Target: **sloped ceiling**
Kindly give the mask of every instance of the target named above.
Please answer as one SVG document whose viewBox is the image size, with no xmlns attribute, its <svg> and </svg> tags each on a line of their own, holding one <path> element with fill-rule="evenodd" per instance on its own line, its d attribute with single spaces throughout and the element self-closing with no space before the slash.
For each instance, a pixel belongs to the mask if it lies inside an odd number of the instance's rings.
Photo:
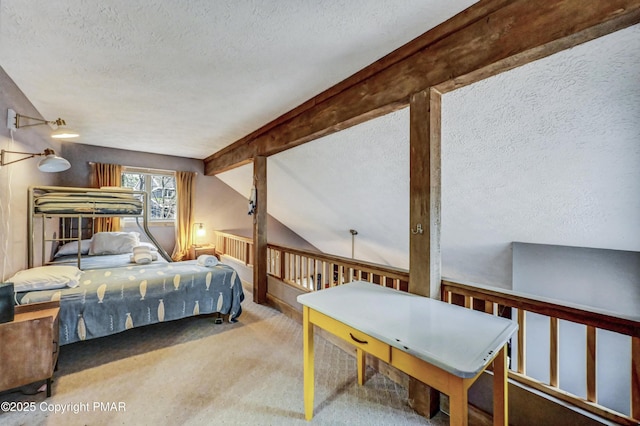
<svg viewBox="0 0 640 426">
<path fill-rule="evenodd" d="M 640 251 L 640 40 L 640 26 L 635 26 L 443 95 L 442 140 L 442 269 L 445 276 L 505 287 L 511 287 L 511 241 Z M 405 109 L 268 158 L 268 211 L 323 251 L 348 257 L 352 254 L 350 229 L 358 230 L 355 247 L 356 258 L 407 268 L 409 264 L 409 115 Z M 220 178 L 244 194 L 251 186 L 251 165 L 221 174 Z"/>
</svg>

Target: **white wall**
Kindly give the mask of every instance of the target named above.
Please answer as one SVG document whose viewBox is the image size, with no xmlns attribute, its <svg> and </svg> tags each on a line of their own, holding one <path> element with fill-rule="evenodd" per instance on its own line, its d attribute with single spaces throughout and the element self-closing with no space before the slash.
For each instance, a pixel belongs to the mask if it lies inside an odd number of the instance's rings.
<svg viewBox="0 0 640 426">
<path fill-rule="evenodd" d="M 444 95 L 443 99 L 442 182 L 442 234 L 443 276 L 510 288 L 512 271 L 510 245 L 512 241 L 635 251 L 640 250 L 640 25 L 626 29 Z"/>
<path fill-rule="evenodd" d="M 37 168 L 38 159 L 29 159 L 0 168 L 0 279 L 4 281 L 18 271 L 25 268 L 27 263 L 27 247 L 26 243 L 27 227 L 27 190 L 30 185 L 55 185 L 58 173 L 42 173 Z M 0 148 L 12 151 L 39 153 L 50 147 L 60 153 L 60 145 L 50 138 L 51 129 L 47 126 L 40 126 L 18 129 L 12 133 L 7 126 L 7 109 L 12 109 L 20 114 L 39 118 L 38 112 L 0 66 Z M 24 157 L 16 154 L 7 154 L 6 161 L 11 161 Z M 58 117 L 44 117 L 52 120 Z"/>
</svg>

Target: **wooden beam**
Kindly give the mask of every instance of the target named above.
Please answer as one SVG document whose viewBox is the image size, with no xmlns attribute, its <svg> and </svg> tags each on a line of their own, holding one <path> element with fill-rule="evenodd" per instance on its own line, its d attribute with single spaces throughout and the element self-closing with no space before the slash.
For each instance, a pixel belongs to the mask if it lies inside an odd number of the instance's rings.
<svg viewBox="0 0 640 426">
<path fill-rule="evenodd" d="M 436 298 L 440 297 L 441 268 L 440 247 L 440 144 L 441 122 L 441 95 L 434 88 L 412 95 L 410 103 L 410 254 L 409 292 L 415 294 Z M 439 392 L 410 376 L 409 383 L 409 406 L 429 419 L 439 411 Z"/>
<path fill-rule="evenodd" d="M 390 66 L 403 60 L 438 40 L 486 16 L 502 7 L 512 0 L 492 0 L 479 2 L 429 31 L 425 33 L 351 76 L 265 125 L 205 159 L 205 174 L 209 175 L 225 171 L 246 164 L 246 159 L 242 164 L 238 159 L 245 158 L 251 158 L 256 154 L 255 140 L 260 136 L 281 125 L 287 125 L 287 122 L 305 111 L 313 109 L 317 105 L 337 95 L 351 87 L 356 86 L 365 80 Z"/>
<path fill-rule="evenodd" d="M 407 105 L 411 94 L 436 86 L 442 93 L 469 84 L 640 22 L 640 0 L 615 0 L 592 2 L 585 8 L 583 0 L 559 0 L 540 3 L 527 0 L 487 0 L 482 1 L 351 77 L 226 148 L 205 159 L 205 174 L 212 175 L 243 164 L 256 155 L 268 156 L 357 124 Z"/>
<path fill-rule="evenodd" d="M 263 304 L 267 302 L 267 161 L 266 157 L 260 156 L 254 157 L 254 169 L 253 178 L 256 191 L 256 207 L 254 215 L 254 225 L 253 229 L 254 247 L 255 252 L 253 270 L 253 299 L 255 303 Z"/>
<path fill-rule="evenodd" d="M 440 295 L 441 271 L 440 233 L 441 195 L 440 171 L 441 167 L 440 142 L 441 124 L 441 94 L 434 89 L 417 93 L 411 97 L 410 116 L 410 254 L 409 292 L 438 299 Z"/>
</svg>

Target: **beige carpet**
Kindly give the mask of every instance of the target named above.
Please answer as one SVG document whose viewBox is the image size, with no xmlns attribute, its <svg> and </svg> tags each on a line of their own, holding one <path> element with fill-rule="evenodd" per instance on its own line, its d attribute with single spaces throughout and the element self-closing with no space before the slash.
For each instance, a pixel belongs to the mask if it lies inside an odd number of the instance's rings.
<svg viewBox="0 0 640 426">
<path fill-rule="evenodd" d="M 183 425 L 286 425 L 290 424 L 345 425 L 447 425 L 449 417 L 440 414 L 430 421 L 418 415 L 408 407 L 406 390 L 385 377 L 368 369 L 366 385 L 357 386 L 355 358 L 321 338 L 316 337 L 316 371 L 315 416 L 309 424 L 303 418 L 302 331 L 299 324 L 274 310 L 251 302 L 251 294 L 247 293 L 240 322 L 233 324 L 214 325 L 212 318 L 198 317 L 150 326 L 103 338 L 62 347 L 51 399 L 42 392 L 33 395 L 17 392 L 0 394 L 0 401 L 34 402 L 32 412 L 21 413 L 0 411 L 0 425 Z M 51 412 L 56 407 L 68 411 L 64 413 Z M 25 387 L 23 391 L 28 392 L 34 387 Z M 81 410 L 76 414 L 67 410 Z"/>
</svg>

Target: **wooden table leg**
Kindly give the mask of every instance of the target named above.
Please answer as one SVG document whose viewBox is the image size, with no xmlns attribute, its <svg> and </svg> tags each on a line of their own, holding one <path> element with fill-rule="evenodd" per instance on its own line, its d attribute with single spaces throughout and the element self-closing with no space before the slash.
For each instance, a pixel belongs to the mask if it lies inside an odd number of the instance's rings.
<svg viewBox="0 0 640 426">
<path fill-rule="evenodd" d="M 306 420 L 311 420 L 313 416 L 314 400 L 314 334 L 313 325 L 309 321 L 309 314 L 310 308 L 306 306 L 303 306 L 303 350 L 304 380 L 304 400 L 305 416 Z"/>
<path fill-rule="evenodd" d="M 452 385 L 449 396 L 450 426 L 468 426 L 468 396 L 467 387 L 463 385 L 463 381 L 461 378 L 456 385 Z"/>
<path fill-rule="evenodd" d="M 493 422 L 494 426 L 508 426 L 508 380 L 507 367 L 506 344 L 500 349 L 493 362 L 493 385 L 494 389 L 493 400 Z"/>
<path fill-rule="evenodd" d="M 357 367 L 358 381 L 358 385 L 363 385 L 365 381 L 366 367 L 366 353 L 362 350 L 360 348 L 356 348 Z"/>
</svg>

